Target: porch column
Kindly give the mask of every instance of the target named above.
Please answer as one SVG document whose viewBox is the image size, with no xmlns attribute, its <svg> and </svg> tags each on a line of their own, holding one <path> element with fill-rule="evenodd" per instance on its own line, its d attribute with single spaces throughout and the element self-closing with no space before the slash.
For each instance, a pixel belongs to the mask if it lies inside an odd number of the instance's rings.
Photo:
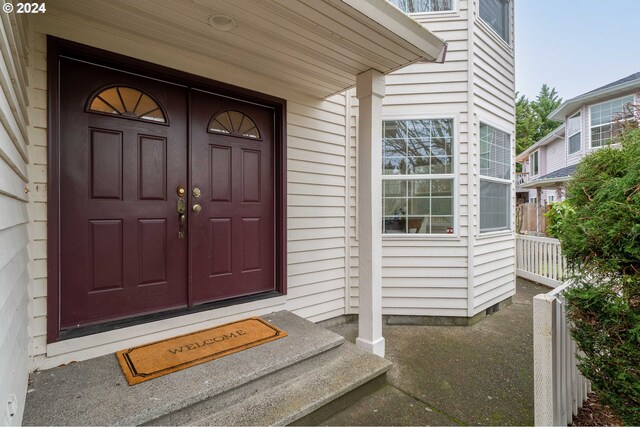
<svg viewBox="0 0 640 427">
<path fill-rule="evenodd" d="M 359 246 L 358 244 L 359 266 L 359 329 L 356 345 L 371 353 L 381 356 L 385 355 L 385 341 L 382 335 L 382 293 L 381 289 L 382 205 L 382 99 L 385 93 L 385 79 L 383 74 L 371 69 L 357 76 L 356 83 L 356 96 L 359 100 L 358 145 L 358 179 L 357 183 L 358 193 L 358 208 L 357 213 Z"/>
</svg>

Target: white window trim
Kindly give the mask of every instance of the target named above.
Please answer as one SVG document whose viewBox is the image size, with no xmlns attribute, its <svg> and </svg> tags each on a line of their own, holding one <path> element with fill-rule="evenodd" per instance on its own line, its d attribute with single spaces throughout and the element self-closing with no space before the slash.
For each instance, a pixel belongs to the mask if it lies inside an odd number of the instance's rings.
<svg viewBox="0 0 640 427">
<path fill-rule="evenodd" d="M 571 119 L 581 115 L 580 126 L 578 131 L 571 134 L 567 132 L 566 137 L 566 148 L 567 156 L 575 156 L 582 152 L 583 144 L 583 137 L 581 134 L 580 141 L 580 148 L 576 151 L 572 153 L 570 151 L 570 138 L 578 133 L 583 133 L 584 116 L 582 114 L 582 108 L 580 110 L 568 118 Z M 567 122 L 568 124 L 568 119 Z"/>
<path fill-rule="evenodd" d="M 506 235 L 513 234 L 515 229 L 515 163 L 515 131 L 510 131 L 490 120 L 482 119 L 478 119 L 478 130 L 477 137 L 478 151 L 480 148 L 480 126 L 483 124 L 492 127 L 509 135 L 511 159 L 510 166 L 511 175 L 510 179 L 502 179 L 482 175 L 478 172 L 476 183 L 478 191 L 477 200 L 477 214 L 478 221 L 475 236 L 477 239 L 481 239 Z M 509 199 L 509 219 L 507 228 L 498 230 L 494 229 L 481 231 L 480 222 L 480 186 L 482 180 L 505 184 L 510 184 Z"/>
<path fill-rule="evenodd" d="M 476 15 L 476 20 L 478 27 L 482 29 L 491 37 L 509 51 L 513 51 L 514 45 L 513 23 L 514 17 L 514 0 L 509 0 L 510 5 L 509 8 L 509 27 L 508 31 L 509 37 L 509 41 L 504 40 L 501 35 L 496 32 L 490 24 L 480 17 L 480 0 L 477 0 L 475 9 Z"/>
<path fill-rule="evenodd" d="M 530 177 L 532 178 L 536 177 L 540 175 L 540 150 L 536 148 L 529 156 L 529 163 Z M 537 170 L 535 174 L 533 172 L 533 159 L 534 153 L 536 156 L 536 166 Z"/>
<path fill-rule="evenodd" d="M 438 16 L 442 16 L 457 15 L 459 12 L 459 0 L 452 0 L 452 9 L 447 11 L 418 12 L 403 12 L 409 16 L 413 18 L 420 18 L 424 17 L 425 18 Z M 398 9 L 402 11 L 399 7 Z"/>
<path fill-rule="evenodd" d="M 454 229 L 452 234 L 401 233 L 382 233 L 382 239 L 391 241 L 394 240 L 460 240 L 460 209 L 459 184 L 460 180 L 459 125 L 459 115 L 455 115 L 447 114 L 439 115 L 431 113 L 425 114 L 412 113 L 408 114 L 383 115 L 381 125 L 383 121 L 404 120 L 435 120 L 440 119 L 453 121 L 453 157 L 454 157 L 452 174 L 414 175 L 401 175 L 399 179 L 397 175 L 383 175 L 380 184 L 382 187 L 382 181 L 386 180 L 401 179 L 405 180 L 436 179 L 449 179 L 453 178 L 453 225 Z M 383 211 L 379 222 L 382 224 L 384 213 Z"/>
<path fill-rule="evenodd" d="M 588 141 L 589 139 L 589 147 L 588 145 L 589 150 L 595 150 L 599 149 L 608 145 L 592 146 L 592 129 L 614 123 L 613 120 L 607 123 L 594 126 L 591 124 L 592 112 L 592 108 L 594 107 L 612 102 L 626 98 L 630 96 L 633 98 L 633 103 L 637 102 L 637 97 L 633 94 L 628 94 L 623 96 L 614 98 L 598 103 L 594 104 L 590 104 L 587 109 L 588 110 L 589 130 Z M 613 145 L 618 145 L 616 144 L 610 144 Z"/>
</svg>

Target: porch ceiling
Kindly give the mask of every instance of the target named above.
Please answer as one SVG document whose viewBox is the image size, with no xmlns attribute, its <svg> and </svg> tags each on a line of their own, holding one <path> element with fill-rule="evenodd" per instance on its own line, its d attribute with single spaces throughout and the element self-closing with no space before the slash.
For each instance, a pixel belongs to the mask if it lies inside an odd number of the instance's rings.
<svg viewBox="0 0 640 427">
<path fill-rule="evenodd" d="M 415 62 L 443 60 L 446 43 L 441 40 L 385 0 L 131 0 L 49 0 L 47 4 L 47 15 L 71 16 L 163 44 L 220 60 L 275 80 L 298 91 L 322 98 L 342 91 L 355 85 L 355 76 L 369 69 L 374 69 L 385 74 Z M 236 27 L 226 32 L 214 28 L 211 23 L 213 17 L 218 15 L 230 16 L 235 22 Z"/>
</svg>

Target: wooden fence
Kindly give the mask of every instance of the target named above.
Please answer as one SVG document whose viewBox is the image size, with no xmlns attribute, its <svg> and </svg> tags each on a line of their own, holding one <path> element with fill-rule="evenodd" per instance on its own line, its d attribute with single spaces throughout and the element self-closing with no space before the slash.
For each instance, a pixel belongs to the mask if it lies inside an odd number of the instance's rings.
<svg viewBox="0 0 640 427">
<path fill-rule="evenodd" d="M 516 206 L 516 224 L 518 233 L 540 235 L 544 236 L 546 234 L 547 222 L 545 215 L 551 208 L 551 205 L 546 203 L 539 207 L 538 207 L 537 203 L 523 203 Z M 540 208 L 540 216 L 539 214 L 539 210 Z"/>
<path fill-rule="evenodd" d="M 571 424 L 572 418 L 583 404 L 591 390 L 589 381 L 584 378 L 577 369 L 577 350 L 576 345 L 569 332 L 570 326 L 566 317 L 565 304 L 562 293 L 571 284 L 567 282 L 548 293 L 535 296 L 533 302 L 533 318 L 534 324 L 533 333 L 534 361 L 534 398 L 535 426 L 558 426 Z"/>
</svg>

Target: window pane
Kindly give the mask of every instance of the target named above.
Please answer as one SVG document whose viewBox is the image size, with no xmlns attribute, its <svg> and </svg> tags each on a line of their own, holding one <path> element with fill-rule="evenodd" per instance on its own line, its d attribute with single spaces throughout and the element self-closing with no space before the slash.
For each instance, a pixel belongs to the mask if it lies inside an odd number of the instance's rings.
<svg viewBox="0 0 640 427">
<path fill-rule="evenodd" d="M 383 197 L 406 197 L 407 182 L 403 180 L 384 180 L 383 183 Z"/>
<path fill-rule="evenodd" d="M 604 145 L 620 132 L 620 126 L 616 126 L 616 121 L 629 118 L 632 114 L 628 104 L 634 103 L 634 96 L 632 95 L 626 97 L 614 100 L 590 107 L 591 139 L 591 147 L 599 147 Z"/>
<path fill-rule="evenodd" d="M 421 174 L 453 174 L 453 121 L 449 119 L 436 119 L 434 120 L 422 120 L 388 121 L 383 122 L 383 174 L 388 175 Z"/>
<path fill-rule="evenodd" d="M 453 234 L 453 228 L 454 224 L 452 215 L 447 217 L 431 217 L 431 233 L 436 234 Z"/>
<path fill-rule="evenodd" d="M 538 155 L 539 153 L 540 152 L 536 151 L 530 155 L 530 159 L 531 173 L 532 176 L 538 175 L 539 171 L 538 166 Z"/>
<path fill-rule="evenodd" d="M 400 9 L 407 13 L 433 12 L 448 11 L 453 10 L 453 0 L 388 0 L 393 4 Z"/>
<path fill-rule="evenodd" d="M 383 158 L 383 175 L 403 175 L 407 173 L 406 159 L 402 157 L 392 157 L 388 158 Z"/>
<path fill-rule="evenodd" d="M 384 198 L 384 216 L 405 216 L 407 212 L 407 198 Z"/>
<path fill-rule="evenodd" d="M 480 0 L 480 16 L 502 39 L 508 43 L 510 42 L 509 37 L 510 24 L 509 19 L 510 8 L 509 7 L 509 0 Z"/>
<path fill-rule="evenodd" d="M 481 150 L 480 154 L 481 166 L 481 175 L 502 179 L 511 179 L 511 155 L 510 138 L 508 134 L 485 124 L 481 123 L 480 128 L 480 142 Z"/>
<path fill-rule="evenodd" d="M 569 154 L 572 154 L 577 152 L 580 151 L 581 147 L 581 133 L 579 132 L 569 138 Z"/>
<path fill-rule="evenodd" d="M 505 184 L 481 180 L 480 183 L 480 231 L 493 231 L 510 229 L 510 211 L 509 207 L 510 195 L 510 184 Z"/>
<path fill-rule="evenodd" d="M 383 233 L 390 233 L 453 234 L 454 216 L 453 179 L 423 180 L 393 180 L 383 180 Z"/>
</svg>

